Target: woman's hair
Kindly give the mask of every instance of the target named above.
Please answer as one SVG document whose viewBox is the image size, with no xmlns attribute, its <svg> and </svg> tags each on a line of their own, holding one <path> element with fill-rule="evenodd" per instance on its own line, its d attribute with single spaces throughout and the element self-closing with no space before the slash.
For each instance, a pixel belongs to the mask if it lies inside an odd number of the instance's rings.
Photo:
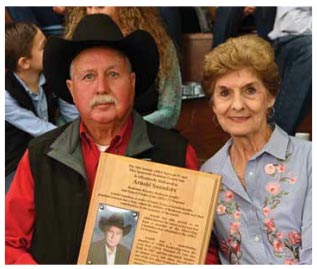
<svg viewBox="0 0 317 269">
<path fill-rule="evenodd" d="M 216 47 L 205 56 L 203 71 L 203 82 L 202 80 L 203 87 L 207 96 L 212 97 L 214 90 L 216 80 L 223 75 L 230 71 L 239 70 L 246 67 L 254 70 L 259 79 L 268 91 L 273 97 L 276 97 L 279 89 L 279 81 L 278 67 L 275 61 L 274 51 L 270 43 L 255 35 L 251 34 L 228 39 L 226 42 Z"/>
<path fill-rule="evenodd" d="M 18 60 L 22 57 L 31 57 L 31 51 L 33 44 L 33 40 L 36 34 L 39 29 L 35 25 L 31 23 L 19 22 L 14 22 L 12 23 L 5 24 L 5 67 L 7 71 L 15 72 L 17 69 Z"/>
<path fill-rule="evenodd" d="M 160 58 L 160 65 L 158 77 L 166 76 L 167 80 L 171 78 L 173 65 L 172 64 L 173 60 L 170 56 L 170 47 L 173 43 L 171 39 L 168 35 L 165 29 L 157 8 L 155 7 L 117 7 L 118 11 L 118 20 L 116 22 L 125 36 L 138 29 L 144 30 L 150 33 L 153 37 L 158 47 Z M 75 29 L 80 20 L 86 15 L 86 7 L 73 7 L 66 9 L 65 39 L 71 39 Z"/>
</svg>

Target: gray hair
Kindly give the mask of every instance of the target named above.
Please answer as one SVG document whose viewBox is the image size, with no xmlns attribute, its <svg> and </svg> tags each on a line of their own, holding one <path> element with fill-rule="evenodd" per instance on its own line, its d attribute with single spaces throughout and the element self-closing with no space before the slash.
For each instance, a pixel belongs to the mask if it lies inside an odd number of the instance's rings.
<svg viewBox="0 0 317 269">
<path fill-rule="evenodd" d="M 130 72 L 134 71 L 132 70 L 132 66 L 130 60 L 127 56 L 127 55 L 120 51 L 115 49 L 113 49 L 113 50 L 117 51 L 120 55 L 124 57 L 128 65 L 128 72 L 132 73 Z M 76 58 L 80 53 L 80 52 L 72 59 L 69 69 L 69 73 L 70 79 L 73 79 L 74 65 L 74 61 Z M 104 48 L 108 48 L 110 47 L 101 47 Z M 111 49 L 113 48 L 110 48 Z"/>
</svg>

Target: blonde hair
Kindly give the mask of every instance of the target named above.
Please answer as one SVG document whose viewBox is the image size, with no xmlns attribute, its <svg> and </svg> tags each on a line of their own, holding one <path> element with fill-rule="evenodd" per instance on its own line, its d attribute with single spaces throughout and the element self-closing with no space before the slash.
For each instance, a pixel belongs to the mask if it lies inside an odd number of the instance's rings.
<svg viewBox="0 0 317 269">
<path fill-rule="evenodd" d="M 212 97 L 216 80 L 229 71 L 233 71 L 248 67 L 255 71 L 256 74 L 270 94 L 276 98 L 279 88 L 280 79 L 279 81 L 278 67 L 275 61 L 274 51 L 270 43 L 255 35 L 250 34 L 228 39 L 226 42 L 216 47 L 205 56 L 203 71 L 203 82 L 202 80 L 203 87 L 207 96 Z"/>
<path fill-rule="evenodd" d="M 171 79 L 173 70 L 173 61 L 170 48 L 173 44 L 164 27 L 164 25 L 160 17 L 158 9 L 155 7 L 118 7 L 118 20 L 116 22 L 125 36 L 138 29 L 144 30 L 150 33 L 154 39 L 158 48 L 160 57 L 160 64 L 158 78 L 165 77 L 167 79 Z M 75 29 L 79 22 L 86 14 L 86 7 L 69 7 L 66 13 L 65 36 L 64 34 L 65 39 L 71 39 Z"/>
</svg>

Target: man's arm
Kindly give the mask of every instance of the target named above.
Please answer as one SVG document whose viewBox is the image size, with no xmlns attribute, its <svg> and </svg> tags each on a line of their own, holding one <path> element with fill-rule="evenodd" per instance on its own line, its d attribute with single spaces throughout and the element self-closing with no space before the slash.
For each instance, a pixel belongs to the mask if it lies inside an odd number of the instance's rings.
<svg viewBox="0 0 317 269">
<path fill-rule="evenodd" d="M 186 160 L 185 167 L 189 169 L 195 170 L 199 170 L 199 161 L 196 154 L 195 149 L 189 144 L 188 144 L 186 152 Z"/>
<path fill-rule="evenodd" d="M 36 262 L 32 256 L 28 251 L 30 249 L 34 226 L 35 217 L 34 198 L 34 183 L 30 168 L 28 151 L 26 151 L 21 160 L 18 167 L 13 181 L 5 199 L 5 264 L 36 264 Z"/>
</svg>

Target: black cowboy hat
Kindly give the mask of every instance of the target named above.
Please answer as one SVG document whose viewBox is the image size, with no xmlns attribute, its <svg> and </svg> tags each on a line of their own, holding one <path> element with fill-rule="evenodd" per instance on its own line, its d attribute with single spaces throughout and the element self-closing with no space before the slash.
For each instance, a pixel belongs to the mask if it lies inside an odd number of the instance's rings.
<svg viewBox="0 0 317 269">
<path fill-rule="evenodd" d="M 133 70 L 136 74 L 136 85 L 135 92 L 136 96 L 147 90 L 154 83 L 159 67 L 159 53 L 155 42 L 153 38 L 148 32 L 141 30 L 137 30 L 124 37 L 120 29 L 112 20 L 109 16 L 102 14 L 86 15 L 79 23 L 74 32 L 72 40 L 67 40 L 51 36 L 48 40 L 44 50 L 43 61 L 43 72 L 50 88 L 55 92 L 57 96 L 73 104 L 71 95 L 66 85 L 66 80 L 69 79 L 69 74 L 71 61 L 83 50 L 95 46 L 104 46 L 113 48 L 122 52 L 129 58 Z"/>
<path fill-rule="evenodd" d="M 124 226 L 124 219 L 122 214 L 120 214 L 114 213 L 114 214 L 109 217 L 110 218 L 102 217 L 100 218 L 99 223 L 99 228 L 103 231 L 104 231 L 108 228 L 106 227 L 115 226 L 123 230 L 123 236 L 127 235 L 131 230 L 131 225 L 128 225 Z"/>
</svg>

